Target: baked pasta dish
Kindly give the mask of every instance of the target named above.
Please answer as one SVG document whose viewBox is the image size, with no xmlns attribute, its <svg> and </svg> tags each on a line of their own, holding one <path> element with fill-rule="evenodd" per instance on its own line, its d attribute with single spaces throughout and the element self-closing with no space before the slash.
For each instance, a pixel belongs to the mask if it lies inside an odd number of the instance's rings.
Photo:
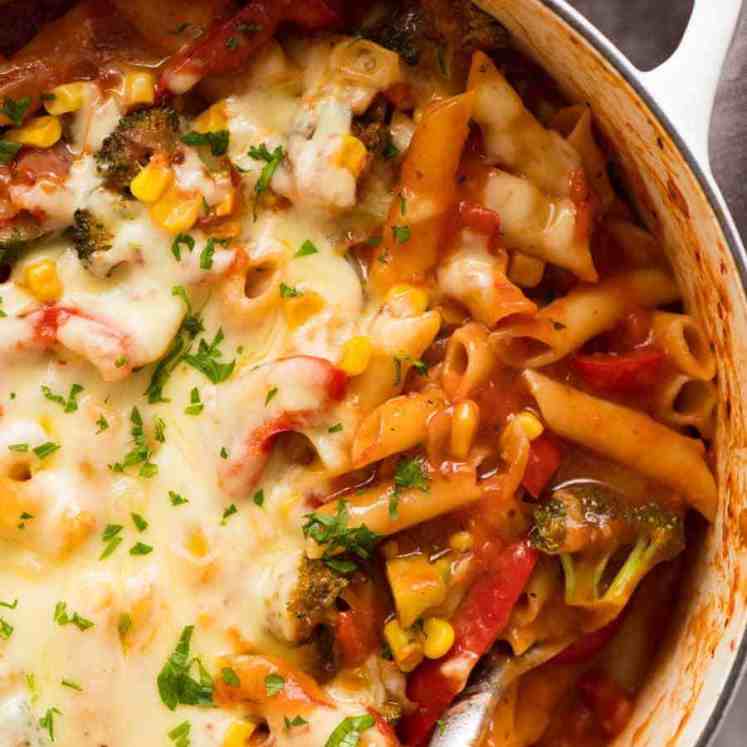
<svg viewBox="0 0 747 747">
<path fill-rule="evenodd" d="M 557 86 L 512 47 L 505 29 L 467 0 L 346 3 L 342 0 L 87 1 L 4 5 L 16 26 L 33 28 L 7 44 L 0 80 L 0 741 L 2 747 L 425 747 L 487 651 L 500 652 L 512 666 L 485 747 L 601 747 L 623 731 L 659 646 L 683 569 L 682 553 L 717 509 L 709 452 L 716 407 L 714 354 L 698 322 L 686 313 L 664 250 L 622 195 L 620 169 L 586 105 L 564 102 Z"/>
</svg>

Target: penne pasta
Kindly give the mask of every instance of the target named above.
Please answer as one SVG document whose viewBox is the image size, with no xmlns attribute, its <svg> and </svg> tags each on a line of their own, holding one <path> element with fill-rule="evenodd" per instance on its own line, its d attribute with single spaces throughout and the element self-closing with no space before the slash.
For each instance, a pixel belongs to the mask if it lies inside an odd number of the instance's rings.
<svg viewBox="0 0 747 747">
<path fill-rule="evenodd" d="M 607 171 L 607 159 L 594 138 L 592 115 L 590 107 L 582 105 L 576 105 L 560 110 L 553 119 L 552 124 L 553 128 L 559 131 L 574 148 L 581 158 L 586 176 L 599 202 L 599 209 L 602 214 L 606 213 L 615 200 L 615 195 Z"/>
<path fill-rule="evenodd" d="M 489 172 L 485 185 L 483 197 L 484 204 L 501 216 L 502 239 L 507 247 L 569 270 L 583 280 L 596 283 L 598 276 L 591 254 L 587 232 L 581 229 L 578 208 L 569 198 L 550 198 L 533 184 L 530 180 L 498 170 Z"/>
<path fill-rule="evenodd" d="M 690 315 L 658 312 L 653 315 L 652 326 L 654 342 L 666 351 L 670 360 L 680 372 L 692 378 L 707 381 L 716 375 L 716 362 L 715 355 L 704 332 Z"/>
<path fill-rule="evenodd" d="M 679 290 L 669 273 L 659 269 L 645 269 L 614 276 L 596 285 L 583 285 L 545 307 L 532 319 L 519 319 L 502 327 L 491 334 L 491 342 L 498 356 L 504 363 L 519 368 L 537 368 L 553 363 L 578 349 L 589 340 L 614 326 L 631 306 L 654 307 L 674 302 L 679 298 Z"/>
<path fill-rule="evenodd" d="M 443 388 L 452 399 L 463 399 L 471 396 L 474 391 L 488 380 L 495 365 L 493 353 L 490 347 L 488 332 L 484 326 L 475 322 L 470 322 L 454 332 L 448 342 L 442 375 Z"/>
<path fill-rule="evenodd" d="M 712 381 L 693 378 L 684 374 L 678 374 L 659 387 L 656 396 L 656 416 L 664 422 L 679 429 L 691 427 L 697 429 L 704 438 L 712 438 L 715 427 L 715 418 L 718 400 L 718 390 Z"/>
<path fill-rule="evenodd" d="M 543 260 L 518 252 L 514 252 L 511 258 L 508 275 L 509 279 L 518 286 L 522 288 L 534 288 L 541 282 L 545 272 L 546 264 Z"/>
<path fill-rule="evenodd" d="M 487 155 L 491 161 L 517 174 L 525 176 L 541 190 L 551 195 L 567 197 L 571 194 L 572 175 L 582 167 L 581 158 L 572 145 L 556 132 L 544 128 L 524 106 L 522 100 L 489 58 L 483 52 L 476 52 L 473 58 L 468 83 L 468 90 L 475 92 L 474 116 L 483 133 Z"/>
<path fill-rule="evenodd" d="M 468 131 L 468 125 L 472 113 L 473 95 L 468 93 L 439 102 L 426 110 L 415 131 L 403 165 L 399 188 L 392 201 L 384 230 L 382 244 L 370 269 L 370 283 L 380 294 L 396 283 L 422 281 L 427 273 L 435 266 L 444 231 L 455 196 L 455 177 Z"/>
<path fill-rule="evenodd" d="M 507 257 L 505 252 L 491 254 L 488 250 L 488 239 L 485 235 L 466 229 L 459 234 L 459 249 L 452 253 L 438 269 L 437 277 L 439 288 L 447 295 L 463 304 L 469 311 L 473 318 L 491 328 L 504 318 L 516 314 L 534 314 L 537 306 L 529 299 L 506 277 Z"/>
<path fill-rule="evenodd" d="M 626 264 L 635 267 L 645 267 L 662 263 L 663 258 L 661 248 L 652 234 L 643 228 L 628 221 L 617 218 L 610 219 L 604 221 L 604 229 L 612 238 L 622 254 L 622 258 Z"/>
<path fill-rule="evenodd" d="M 240 249 L 231 269 L 220 286 L 219 296 L 228 316 L 241 325 L 255 323 L 264 317 L 274 308 L 278 308 L 281 300 L 277 290 L 282 276 L 282 261 L 280 255 L 269 255 L 256 260 L 250 258 Z"/>
<path fill-rule="evenodd" d="M 393 481 L 383 482 L 345 498 L 349 519 L 348 526 L 354 528 L 365 526 L 378 535 L 387 536 L 464 507 L 478 500 L 482 494 L 473 470 L 462 469 L 447 475 L 434 473 L 427 492 L 418 488 L 396 489 Z M 305 549 L 309 558 L 317 558 L 323 556 L 323 548 L 310 538 Z M 332 516 L 338 511 L 338 504 L 334 501 L 325 505 L 315 513 Z M 391 497 L 396 494 L 396 512 L 391 511 Z"/>
<path fill-rule="evenodd" d="M 648 416 L 623 406 L 597 398 L 551 379 L 534 371 L 526 371 L 523 375 L 549 427 L 561 436 L 632 468 L 679 492 L 685 500 L 710 521 L 715 519 L 717 496 L 715 480 L 705 460 L 705 450 L 702 442 L 685 437 L 658 423 Z"/>
<path fill-rule="evenodd" d="M 352 448 L 352 462 L 355 469 L 391 455 L 411 449 L 426 440 L 428 422 L 431 416 L 444 406 L 444 397 L 437 391 L 430 393 L 413 393 L 389 399 L 368 415 L 359 425 L 354 438 Z"/>
</svg>

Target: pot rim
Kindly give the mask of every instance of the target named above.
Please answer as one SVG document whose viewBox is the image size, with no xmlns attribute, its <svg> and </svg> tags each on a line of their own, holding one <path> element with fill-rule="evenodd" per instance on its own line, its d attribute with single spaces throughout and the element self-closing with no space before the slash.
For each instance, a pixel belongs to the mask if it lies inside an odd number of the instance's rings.
<svg viewBox="0 0 747 747">
<path fill-rule="evenodd" d="M 726 203 L 715 182 L 692 152 L 676 126 L 641 81 L 640 72 L 621 51 L 594 25 L 571 8 L 565 0 L 541 0 L 541 2 L 588 42 L 627 82 L 668 134 L 699 184 L 715 216 L 735 263 L 743 289 L 747 294 L 747 252 Z M 735 700 L 739 684 L 747 673 L 747 628 L 744 628 L 728 674 L 711 713 L 696 743 L 696 747 L 711 747 L 729 709 Z"/>
</svg>

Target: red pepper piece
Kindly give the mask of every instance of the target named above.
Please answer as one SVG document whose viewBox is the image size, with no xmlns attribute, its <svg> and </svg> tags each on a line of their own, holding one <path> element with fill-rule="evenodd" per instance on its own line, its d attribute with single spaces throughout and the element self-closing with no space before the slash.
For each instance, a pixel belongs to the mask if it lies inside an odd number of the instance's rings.
<svg viewBox="0 0 747 747">
<path fill-rule="evenodd" d="M 523 487 L 535 498 L 539 498 L 560 464 L 562 457 L 562 453 L 554 437 L 546 432 L 531 442 L 528 461 L 522 482 Z"/>
<path fill-rule="evenodd" d="M 448 654 L 440 659 L 425 661 L 410 675 L 407 690 L 408 697 L 418 705 L 417 709 L 404 717 L 400 725 L 400 734 L 404 743 L 410 747 L 420 747 L 425 744 L 436 723 L 455 697 L 462 691 L 472 670 L 480 657 L 489 650 L 507 624 L 513 609 L 525 587 L 536 563 L 538 553 L 526 542 L 520 542 L 509 546 L 499 553 L 492 567 L 476 580 L 452 620 L 455 633 L 455 642 Z"/>
<path fill-rule="evenodd" d="M 464 200 L 459 203 L 458 207 L 459 217 L 463 225 L 475 231 L 491 236 L 500 232 L 501 222 L 499 214 L 472 201 Z"/>
<path fill-rule="evenodd" d="M 596 353 L 589 355 L 576 355 L 571 361 L 572 368 L 592 389 L 612 393 L 623 393 L 644 392 L 655 384 L 662 366 L 666 358 L 666 354 L 656 347 L 650 346 L 626 354 Z"/>
<path fill-rule="evenodd" d="M 592 671 L 584 674 L 579 681 L 577 686 L 583 700 L 593 711 L 599 724 L 604 732 L 609 737 L 615 737 L 623 731 L 629 720 L 633 710 L 632 700 L 628 693 L 610 677 L 601 671 Z"/>
</svg>

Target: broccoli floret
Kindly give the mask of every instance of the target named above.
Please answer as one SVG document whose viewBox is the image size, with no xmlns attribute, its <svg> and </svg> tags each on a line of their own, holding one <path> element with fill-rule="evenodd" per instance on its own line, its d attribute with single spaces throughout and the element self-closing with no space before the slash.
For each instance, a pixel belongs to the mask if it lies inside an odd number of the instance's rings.
<svg viewBox="0 0 747 747">
<path fill-rule="evenodd" d="M 132 180 L 155 152 L 160 151 L 170 154 L 177 146 L 179 130 L 179 118 L 175 110 L 165 107 L 155 107 L 148 109 L 142 109 L 127 115 L 121 119 L 116 128 L 104 141 L 100 151 L 96 154 L 97 168 L 109 187 L 126 193 Z"/>
<path fill-rule="evenodd" d="M 105 251 L 111 249 L 112 239 L 112 233 L 88 210 L 77 209 L 74 214 L 74 223 L 70 228 L 70 234 L 79 258 L 84 263 L 88 262 L 94 252 Z"/>
<path fill-rule="evenodd" d="M 590 483 L 557 490 L 550 501 L 536 509 L 530 537 L 534 546 L 547 554 L 559 556 L 565 576 L 565 600 L 568 605 L 588 610 L 590 628 L 598 628 L 615 618 L 623 608 L 645 575 L 660 563 L 672 560 L 685 547 L 683 521 L 680 515 L 654 503 L 633 507 L 627 506 L 623 498 L 603 486 Z"/>
<path fill-rule="evenodd" d="M 428 17 L 418 2 L 404 2 L 399 4 L 372 26 L 362 29 L 362 35 L 372 41 L 399 54 L 408 65 L 416 65 L 419 61 L 423 51 L 432 39 L 434 33 Z"/>
<path fill-rule="evenodd" d="M 329 612 L 333 609 L 337 599 L 349 582 L 345 577 L 336 573 L 320 560 L 310 560 L 304 556 L 299 569 L 298 583 L 288 605 L 289 612 L 296 618 L 301 632 L 298 637 L 302 640 L 310 636 L 313 628 L 325 621 Z"/>
</svg>

